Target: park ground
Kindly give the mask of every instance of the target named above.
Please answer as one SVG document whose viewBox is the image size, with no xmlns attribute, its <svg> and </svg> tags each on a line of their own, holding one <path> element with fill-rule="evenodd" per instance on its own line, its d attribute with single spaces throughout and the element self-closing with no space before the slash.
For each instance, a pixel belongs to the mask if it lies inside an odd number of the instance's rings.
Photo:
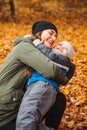
<svg viewBox="0 0 87 130">
<path fill-rule="evenodd" d="M 58 29 L 58 37 L 56 43 L 57 43 L 63 40 L 69 41 L 73 46 L 75 51 L 75 54 L 72 60 L 72 62 L 76 65 L 76 69 L 75 73 L 73 77 L 66 86 L 61 86 L 60 91 L 64 93 L 66 95 L 67 101 L 67 105 L 60 125 L 59 130 L 87 130 L 87 77 L 87 27 L 87 7 L 77 6 L 72 6 L 69 4 L 65 4 L 60 2 L 54 1 L 49 1 L 47 2 L 43 0 L 43 3 L 39 3 L 36 1 L 38 3 L 27 3 L 22 1 L 22 3 L 20 2 L 15 2 L 15 7 L 16 13 L 15 11 L 15 16 L 12 18 L 9 11 L 8 10 L 9 7 L 4 7 L 4 8 L 0 14 L 0 67 L 1 67 L 7 55 L 9 54 L 13 47 L 13 41 L 15 37 L 19 36 L 23 36 L 31 33 L 31 30 L 32 24 L 38 20 L 46 20 L 54 22 Z"/>
</svg>

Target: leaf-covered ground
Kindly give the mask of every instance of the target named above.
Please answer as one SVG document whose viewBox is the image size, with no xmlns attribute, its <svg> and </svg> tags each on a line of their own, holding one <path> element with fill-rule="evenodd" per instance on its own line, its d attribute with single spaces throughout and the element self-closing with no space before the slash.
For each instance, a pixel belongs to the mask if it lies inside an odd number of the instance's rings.
<svg viewBox="0 0 87 130">
<path fill-rule="evenodd" d="M 8 7 L 4 7 L 4 8 L 0 14 L 0 62 L 0 66 L 2 65 L 6 57 L 12 49 L 13 47 L 13 39 L 17 36 L 21 36 L 32 33 L 31 32 L 31 27 L 34 22 L 42 19 L 49 20 L 55 23 L 59 31 L 59 33 L 58 38 L 56 42 L 60 42 L 62 40 L 66 40 L 72 43 L 73 46 L 75 50 L 75 54 L 73 60 L 72 58 L 72 62 L 76 65 L 76 70 L 74 76 L 66 86 L 61 86 L 60 92 L 61 91 L 66 95 L 67 101 L 67 105 L 60 126 L 59 130 L 72 130 L 70 129 L 77 130 L 87 130 L 87 78 L 86 80 L 87 74 L 87 8 L 72 7 L 63 3 L 59 3 L 55 1 L 54 2 L 50 1 L 37 4 L 38 0 L 30 3 L 24 2 L 22 0 L 19 2 L 15 2 L 16 8 L 16 16 L 15 23 L 12 19 L 10 15 L 10 12 L 5 9 Z M 3 13 L 4 11 L 4 15 L 2 15 Z"/>
</svg>

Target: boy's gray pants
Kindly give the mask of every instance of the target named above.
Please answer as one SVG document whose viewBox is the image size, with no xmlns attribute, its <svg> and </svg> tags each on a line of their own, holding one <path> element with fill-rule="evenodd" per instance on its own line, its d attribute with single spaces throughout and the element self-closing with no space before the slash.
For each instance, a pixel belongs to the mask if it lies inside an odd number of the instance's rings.
<svg viewBox="0 0 87 130">
<path fill-rule="evenodd" d="M 43 117 L 54 103 L 56 98 L 57 92 L 55 88 L 53 86 L 46 82 L 42 81 L 39 81 L 32 84 L 32 85 L 28 87 L 26 92 L 24 96 L 21 104 L 20 107 L 17 118 L 16 125 L 16 130 L 55 130 L 52 128 L 48 128 L 45 124 L 44 126 L 41 122 Z"/>
</svg>

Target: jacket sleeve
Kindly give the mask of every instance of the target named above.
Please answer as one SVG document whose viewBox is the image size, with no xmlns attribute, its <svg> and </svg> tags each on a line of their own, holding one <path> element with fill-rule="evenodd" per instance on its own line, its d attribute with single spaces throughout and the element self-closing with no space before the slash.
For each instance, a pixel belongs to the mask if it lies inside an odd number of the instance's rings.
<svg viewBox="0 0 87 130">
<path fill-rule="evenodd" d="M 69 58 L 63 55 L 56 53 L 51 47 L 51 49 L 45 46 L 43 45 L 45 44 L 38 44 L 37 48 L 45 55 L 50 58 L 50 59 L 54 61 L 53 64 L 55 62 L 58 64 L 54 64 L 66 70 L 67 71 L 68 71 L 66 74 L 66 75 L 70 80 L 73 76 L 75 71 L 75 65 L 72 63 L 71 62 Z"/>
<path fill-rule="evenodd" d="M 71 63 L 69 69 L 69 70 L 66 74 L 66 76 L 70 79 L 73 77 L 75 70 L 76 67 L 75 66 L 73 63 Z"/>
<path fill-rule="evenodd" d="M 37 48 L 45 55 L 53 61 L 57 63 L 56 65 L 62 68 L 66 69 L 67 66 L 68 69 L 68 71 L 71 63 L 69 58 L 61 54 L 57 51 L 55 49 L 49 48 L 42 44 L 39 44 L 38 46 L 37 44 Z"/>
<path fill-rule="evenodd" d="M 35 70 L 36 70 L 46 77 L 52 79 L 57 82 L 63 85 L 66 85 L 64 84 L 68 83 L 69 80 L 66 75 L 62 72 L 60 68 L 56 67 L 49 58 L 44 55 L 36 48 L 30 43 L 26 42 L 22 42 L 22 43 L 17 45 L 18 51 L 17 57 L 18 59 L 19 60 L 23 63 L 31 67 Z"/>
</svg>

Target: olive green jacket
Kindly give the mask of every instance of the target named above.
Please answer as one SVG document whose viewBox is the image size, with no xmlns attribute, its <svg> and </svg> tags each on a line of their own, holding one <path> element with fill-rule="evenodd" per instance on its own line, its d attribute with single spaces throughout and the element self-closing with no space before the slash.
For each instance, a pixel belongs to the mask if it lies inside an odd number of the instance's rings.
<svg viewBox="0 0 87 130">
<path fill-rule="evenodd" d="M 25 83 L 27 78 L 26 75 L 26 70 L 27 66 L 29 66 L 36 70 L 45 76 L 54 80 L 61 84 L 65 84 L 69 81 L 68 79 L 63 72 L 59 68 L 52 64 L 52 62 L 37 49 L 36 49 L 32 43 L 32 42 L 34 38 L 32 36 L 31 38 L 27 37 L 17 37 L 14 42 L 15 45 L 10 53 L 7 57 L 0 70 L 0 127 L 4 126 L 6 124 L 12 120 L 16 118 L 18 110 L 22 97 L 24 93 L 22 89 L 23 89 Z"/>
</svg>

